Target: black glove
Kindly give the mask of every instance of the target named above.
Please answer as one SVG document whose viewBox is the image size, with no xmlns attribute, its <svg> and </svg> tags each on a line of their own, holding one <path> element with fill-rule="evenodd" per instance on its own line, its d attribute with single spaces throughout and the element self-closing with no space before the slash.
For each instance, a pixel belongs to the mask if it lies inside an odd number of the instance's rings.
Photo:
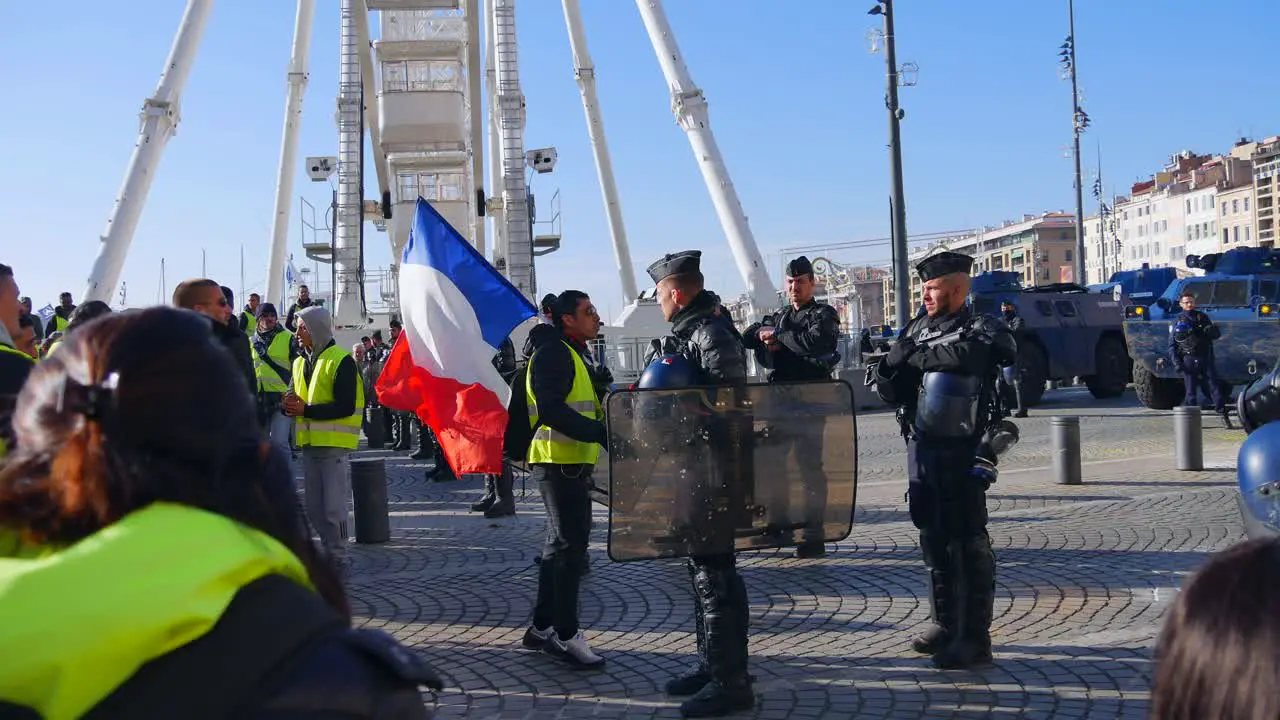
<svg viewBox="0 0 1280 720">
<path fill-rule="evenodd" d="M 884 361 L 888 367 L 899 367 L 903 365 L 907 359 L 916 351 L 917 347 L 915 341 L 908 337 L 904 337 L 892 345 Z"/>
</svg>

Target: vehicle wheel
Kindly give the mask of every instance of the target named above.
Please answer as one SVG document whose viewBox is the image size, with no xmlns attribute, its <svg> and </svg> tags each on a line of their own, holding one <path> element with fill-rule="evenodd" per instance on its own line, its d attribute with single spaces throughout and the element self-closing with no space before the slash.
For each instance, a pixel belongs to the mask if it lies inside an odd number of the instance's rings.
<svg viewBox="0 0 1280 720">
<path fill-rule="evenodd" d="M 1152 373 L 1139 363 L 1133 363 L 1134 387 L 1139 400 L 1143 406 L 1150 409 L 1165 410 L 1172 409 L 1181 403 L 1184 397 L 1184 386 L 1176 380 L 1161 378 Z"/>
<path fill-rule="evenodd" d="M 1128 382 L 1128 377 L 1132 363 L 1128 356 L 1122 341 L 1113 335 L 1101 337 L 1095 351 L 1095 374 L 1085 378 L 1085 382 L 1093 397 L 1101 399 L 1118 397 L 1123 394 Z"/>
<path fill-rule="evenodd" d="M 1038 345 L 1028 344 L 1019 348 L 1019 365 L 1021 370 L 1023 401 L 1028 408 L 1037 405 L 1043 397 L 1048 373 L 1047 362 L 1044 352 Z"/>
</svg>

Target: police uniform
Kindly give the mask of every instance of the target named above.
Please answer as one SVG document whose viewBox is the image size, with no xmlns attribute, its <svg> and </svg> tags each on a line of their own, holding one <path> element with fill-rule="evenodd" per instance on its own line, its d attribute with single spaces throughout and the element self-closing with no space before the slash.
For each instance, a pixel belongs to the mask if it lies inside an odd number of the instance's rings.
<svg viewBox="0 0 1280 720">
<path fill-rule="evenodd" d="M 730 538 L 726 553 L 691 556 L 688 563 L 695 603 L 695 625 L 699 658 L 696 669 L 667 683 L 666 692 L 674 696 L 692 696 L 679 707 L 684 717 L 712 717 L 751 709 L 755 701 L 748 665 L 748 600 L 744 584 L 738 572 Z M 717 297 L 704 289 L 672 316 L 672 336 L 655 341 L 645 364 L 664 352 L 681 355 L 700 369 L 700 384 L 733 385 L 746 383 L 746 361 L 742 340 L 727 313 L 721 312 Z M 687 251 L 664 256 L 646 270 L 656 284 L 670 276 L 700 274 L 700 251 Z M 719 472 L 729 481 L 742 473 L 732 473 L 733 458 L 721 458 Z M 722 483 L 702 483 L 705 488 L 720 487 Z M 730 488 L 731 493 L 741 494 L 743 488 Z"/>
<path fill-rule="evenodd" d="M 934 626 L 913 641 L 914 650 L 932 655 L 935 665 L 945 669 L 970 667 L 991 662 L 990 628 L 995 588 L 995 558 L 987 531 L 986 488 L 990 480 L 975 470 L 995 400 L 997 368 L 1014 360 L 1016 352 L 1012 336 L 1001 320 L 963 307 L 946 315 L 918 316 L 904 328 L 891 351 L 873 371 L 879 394 L 898 408 L 908 448 L 909 510 L 914 525 L 919 529 L 923 558 L 930 575 L 929 594 Z M 921 261 L 915 269 L 925 282 L 954 273 L 969 273 L 973 258 L 945 251 Z M 993 454 L 982 462 L 995 463 Z"/>
<path fill-rule="evenodd" d="M 1025 404 L 1021 366 L 1018 352 L 1025 330 L 1025 320 L 1019 316 L 1016 306 L 1007 300 L 1002 303 L 1002 312 L 1003 318 L 1015 341 L 1015 354 L 1013 362 L 1009 365 L 1003 368 L 1003 379 L 1008 391 L 1010 403 L 1015 409 L 1014 416 L 1021 418 L 1026 417 L 1028 413 Z"/>
<path fill-rule="evenodd" d="M 1185 392 L 1184 406 L 1198 406 L 1198 391 L 1202 391 L 1212 402 L 1217 413 L 1225 414 L 1225 402 L 1216 368 L 1213 342 L 1221 336 L 1221 331 L 1203 311 L 1194 309 L 1180 313 L 1170 332 L 1170 353 L 1183 375 Z"/>
<path fill-rule="evenodd" d="M 840 326 L 838 315 L 830 305 L 811 298 L 798 308 L 788 304 L 758 324 L 752 324 L 743 334 L 744 347 L 754 352 L 758 363 L 769 370 L 768 378 L 771 383 L 785 383 L 828 380 L 839 359 L 838 349 Z M 792 452 L 799 467 L 804 490 L 806 528 L 803 541 L 796 551 L 797 557 L 814 558 L 825 554 L 822 538 L 824 513 L 827 501 L 827 478 L 822 464 L 825 417 L 799 412 L 794 414 L 795 422 L 775 429 L 771 441 L 785 447 L 780 454 L 783 459 Z M 790 524 L 790 487 L 780 482 L 782 491 L 767 502 L 772 519 Z M 813 277 L 813 266 L 807 257 L 801 256 L 787 263 L 786 274 L 788 278 Z M 772 342 L 768 344 L 760 340 L 760 331 L 766 328 L 773 328 Z"/>
</svg>

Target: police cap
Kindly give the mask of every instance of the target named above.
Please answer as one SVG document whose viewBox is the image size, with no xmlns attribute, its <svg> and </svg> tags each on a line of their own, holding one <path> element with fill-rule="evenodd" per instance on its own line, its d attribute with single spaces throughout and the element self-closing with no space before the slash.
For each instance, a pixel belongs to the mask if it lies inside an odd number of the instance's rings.
<svg viewBox="0 0 1280 720">
<path fill-rule="evenodd" d="M 787 265 L 785 271 L 786 276 L 794 278 L 813 274 L 813 267 L 810 261 L 807 257 L 802 255 L 790 261 Z"/>
<path fill-rule="evenodd" d="M 949 251 L 945 251 L 930 256 L 919 262 L 916 266 L 917 273 L 922 281 L 930 281 L 949 274 L 958 273 L 969 273 L 974 262 L 971 256 Z"/>
<path fill-rule="evenodd" d="M 695 250 L 690 250 L 666 255 L 648 267 L 647 273 L 655 284 L 670 276 L 677 275 L 691 274 L 700 272 L 700 263 L 701 251 Z"/>
</svg>

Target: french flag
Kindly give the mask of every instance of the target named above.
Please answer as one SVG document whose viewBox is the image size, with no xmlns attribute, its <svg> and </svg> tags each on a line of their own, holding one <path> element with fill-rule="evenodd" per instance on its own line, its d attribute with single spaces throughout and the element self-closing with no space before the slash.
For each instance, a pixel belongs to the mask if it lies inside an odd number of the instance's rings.
<svg viewBox="0 0 1280 720">
<path fill-rule="evenodd" d="M 535 307 L 473 248 L 429 203 L 420 197 L 400 268 L 399 286 L 403 331 L 393 347 L 375 386 L 380 404 L 393 409 L 414 411 L 435 433 L 450 467 L 458 474 L 471 473 L 499 474 L 503 466 L 503 442 L 508 415 L 506 410 L 510 390 L 491 363 L 501 344 L 518 324 L 538 313 Z"/>
</svg>

